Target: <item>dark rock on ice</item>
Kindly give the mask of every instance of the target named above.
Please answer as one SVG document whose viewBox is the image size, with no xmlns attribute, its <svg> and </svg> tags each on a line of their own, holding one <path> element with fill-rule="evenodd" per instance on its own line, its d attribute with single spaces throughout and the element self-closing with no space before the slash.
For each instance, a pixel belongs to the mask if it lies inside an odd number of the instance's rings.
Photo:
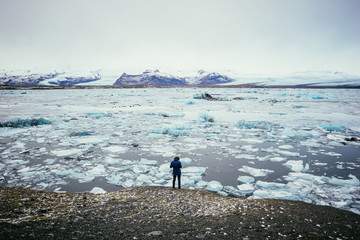
<svg viewBox="0 0 360 240">
<path fill-rule="evenodd" d="M 356 137 L 352 137 L 350 138 L 345 138 L 346 141 L 356 142 L 360 142 L 360 139 Z"/>
</svg>

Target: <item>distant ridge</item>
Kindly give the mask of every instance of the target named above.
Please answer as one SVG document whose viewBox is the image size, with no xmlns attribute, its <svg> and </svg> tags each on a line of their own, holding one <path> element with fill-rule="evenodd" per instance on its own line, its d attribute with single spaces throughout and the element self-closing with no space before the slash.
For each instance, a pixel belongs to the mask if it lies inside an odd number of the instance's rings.
<svg viewBox="0 0 360 240">
<path fill-rule="evenodd" d="M 198 75 L 189 77 L 176 77 L 172 75 L 161 73 L 157 70 L 153 71 L 147 70 L 141 74 L 137 75 L 130 75 L 123 73 L 120 78 L 119 77 L 113 85 L 143 85 L 170 86 L 175 85 L 179 86 L 194 85 L 215 85 L 219 84 L 230 83 L 234 81 L 234 79 L 228 77 L 217 73 L 207 73 L 204 71 L 198 71 Z"/>
</svg>

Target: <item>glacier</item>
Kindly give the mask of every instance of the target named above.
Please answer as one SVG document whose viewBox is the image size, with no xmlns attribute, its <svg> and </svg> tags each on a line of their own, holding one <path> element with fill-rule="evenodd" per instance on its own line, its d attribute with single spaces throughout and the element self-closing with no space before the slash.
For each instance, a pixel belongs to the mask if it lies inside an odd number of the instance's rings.
<svg viewBox="0 0 360 240">
<path fill-rule="evenodd" d="M 0 90 L 0 186 L 29 188 L 49 191 L 88 192 L 99 193 L 146 185 L 172 186 L 170 162 L 175 155 L 179 155 L 183 164 L 182 184 L 184 188 L 202 189 L 233 197 L 252 198 L 275 198 L 299 200 L 315 204 L 333 206 L 360 214 L 360 208 L 356 203 L 360 197 L 360 143 L 355 140 L 360 138 L 360 89 L 224 88 L 126 88 L 115 89 L 13 90 Z M 206 92 L 223 101 L 209 101 L 205 99 L 193 99 Z"/>
</svg>

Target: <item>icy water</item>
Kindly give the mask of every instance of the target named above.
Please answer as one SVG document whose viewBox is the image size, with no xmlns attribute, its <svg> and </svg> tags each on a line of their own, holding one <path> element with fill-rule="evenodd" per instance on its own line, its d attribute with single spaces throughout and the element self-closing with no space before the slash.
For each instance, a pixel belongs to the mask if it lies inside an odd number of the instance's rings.
<svg viewBox="0 0 360 240">
<path fill-rule="evenodd" d="M 344 140 L 351 137 L 360 138 L 360 89 L 299 89 L 169 88 L 163 89 L 147 88 L 143 89 L 104 89 L 0 91 L 0 186 L 30 188 L 51 191 L 88 192 L 97 187 L 110 191 L 145 185 L 171 185 L 170 160 L 176 155 L 180 155 L 183 166 L 182 186 L 186 188 L 206 189 L 223 195 L 244 196 L 251 198 L 277 198 L 298 200 L 345 209 L 360 214 L 360 142 Z M 205 92 L 223 101 L 210 101 L 195 98 Z"/>
</svg>

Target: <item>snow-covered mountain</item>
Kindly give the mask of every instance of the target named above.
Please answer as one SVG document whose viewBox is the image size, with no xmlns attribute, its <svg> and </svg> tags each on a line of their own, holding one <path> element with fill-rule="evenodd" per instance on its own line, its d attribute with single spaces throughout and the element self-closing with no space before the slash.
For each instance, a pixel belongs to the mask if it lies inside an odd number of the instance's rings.
<svg viewBox="0 0 360 240">
<path fill-rule="evenodd" d="M 162 85 L 166 86 L 175 85 L 187 85 L 187 81 L 183 78 L 177 77 L 167 74 L 160 73 L 158 70 L 153 71 L 149 70 L 147 70 L 141 74 L 137 75 L 129 75 L 125 73 L 122 74 L 120 78 L 119 77 L 113 85 Z"/>
<path fill-rule="evenodd" d="M 141 74 L 137 75 L 129 75 L 125 73 L 121 75 L 120 79 L 117 79 L 114 85 L 161 85 L 165 86 L 172 85 L 182 86 L 187 85 L 215 85 L 233 82 L 235 80 L 223 75 L 212 72 L 213 73 L 208 73 L 202 70 L 198 71 L 198 73 L 194 76 L 189 76 L 181 77 L 170 75 L 171 74 L 162 73 L 158 70 L 153 71 L 147 70 Z"/>
<path fill-rule="evenodd" d="M 33 73 L 28 70 L 23 72 L 21 71 L 9 71 L 11 72 L 4 71 L 0 71 L 0 85 L 17 86 L 27 86 L 50 85 L 58 86 L 69 85 L 75 85 L 79 84 L 92 82 L 97 81 L 101 79 L 99 72 L 82 73 L 66 72 L 43 73 Z"/>
<path fill-rule="evenodd" d="M 332 87 L 360 87 L 360 76 L 347 74 L 342 72 L 330 71 L 315 71 L 297 72 L 286 75 L 279 75 L 249 74 L 233 71 L 225 71 L 209 72 L 202 70 L 190 72 L 176 72 L 172 74 L 165 73 L 158 70 L 147 70 L 140 74 L 130 74 L 124 73 L 119 77 L 118 71 L 109 72 L 101 70 L 90 72 L 64 70 L 66 71 L 55 71 L 46 73 L 42 73 L 26 71 L 10 71 L 0 70 L 0 85 L 17 86 L 29 86 L 48 85 L 52 86 L 71 85 L 130 85 L 159 86 L 193 86 L 216 85 L 221 85 L 225 86 L 232 85 L 270 86 L 319 87 L 331 86 Z"/>
</svg>

